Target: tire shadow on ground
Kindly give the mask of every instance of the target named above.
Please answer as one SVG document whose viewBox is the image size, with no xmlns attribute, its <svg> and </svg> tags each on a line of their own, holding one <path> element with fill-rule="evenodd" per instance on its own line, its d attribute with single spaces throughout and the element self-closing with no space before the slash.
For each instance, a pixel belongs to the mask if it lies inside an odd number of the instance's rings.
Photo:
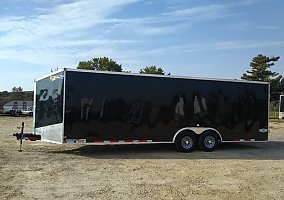
<svg viewBox="0 0 284 200">
<path fill-rule="evenodd" d="M 55 151 L 49 150 L 48 153 L 61 154 L 70 154 L 87 157 L 98 159 L 231 159 L 254 160 L 284 160 L 284 141 L 271 141 L 266 143 L 224 143 L 220 144 L 217 150 L 212 152 L 204 152 L 199 150 L 198 148 L 190 153 L 177 152 L 175 148 L 174 144 L 159 144 L 129 145 L 107 145 L 103 146 L 99 145 L 91 145 L 81 146 L 77 148 L 65 150 L 59 150 Z"/>
</svg>

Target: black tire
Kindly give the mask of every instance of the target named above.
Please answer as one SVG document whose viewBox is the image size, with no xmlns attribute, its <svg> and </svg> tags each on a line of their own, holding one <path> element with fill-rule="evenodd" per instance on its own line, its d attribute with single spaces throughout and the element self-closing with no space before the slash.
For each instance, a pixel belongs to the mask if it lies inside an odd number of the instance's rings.
<svg viewBox="0 0 284 200">
<path fill-rule="evenodd" d="M 199 138 L 199 147 L 201 150 L 209 152 L 212 151 L 216 150 L 216 149 L 218 146 L 220 141 L 218 136 L 217 135 L 214 131 L 206 131 L 202 133 Z"/>
<path fill-rule="evenodd" d="M 195 133 L 188 131 L 182 131 L 184 132 L 179 133 L 176 138 L 175 140 L 175 144 L 178 151 L 183 152 L 189 153 L 190 152 L 195 149 L 196 145 L 197 145 L 197 141 Z"/>
</svg>

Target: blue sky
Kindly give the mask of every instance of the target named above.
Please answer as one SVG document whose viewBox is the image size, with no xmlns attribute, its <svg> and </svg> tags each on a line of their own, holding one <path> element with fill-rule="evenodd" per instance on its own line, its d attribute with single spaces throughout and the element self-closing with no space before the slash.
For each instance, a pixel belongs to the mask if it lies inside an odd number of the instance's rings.
<svg viewBox="0 0 284 200">
<path fill-rule="evenodd" d="M 123 70 L 135 73 L 145 66 L 156 65 L 163 68 L 168 74 L 177 75 L 233 79 L 239 79 L 246 70 L 250 70 L 249 64 L 253 57 L 262 54 L 269 56 L 280 56 L 280 59 L 271 70 L 284 74 L 284 0 L 214 0 L 115 0 L 101 1 L 95 0 L 0 0 L 0 91 L 11 91 L 12 87 L 19 86 L 27 90 L 33 90 L 33 80 L 49 73 L 51 69 L 65 67 L 76 68 L 79 62 L 89 60 L 95 57 L 107 56 L 123 66 Z"/>
</svg>

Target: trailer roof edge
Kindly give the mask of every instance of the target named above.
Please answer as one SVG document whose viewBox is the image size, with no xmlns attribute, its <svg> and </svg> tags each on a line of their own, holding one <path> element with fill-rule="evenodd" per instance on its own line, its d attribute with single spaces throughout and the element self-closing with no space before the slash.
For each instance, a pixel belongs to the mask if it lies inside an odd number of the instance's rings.
<svg viewBox="0 0 284 200">
<path fill-rule="evenodd" d="M 40 78 L 36 79 L 35 78 L 35 82 L 43 79 L 56 74 L 60 72 L 68 71 L 72 72 L 89 73 L 109 74 L 124 75 L 138 76 L 155 77 L 175 78 L 181 79 L 185 79 L 204 80 L 219 81 L 228 82 L 232 82 L 249 83 L 266 84 L 270 84 L 267 82 L 255 81 L 251 81 L 235 79 L 228 79 L 216 78 L 198 77 L 185 76 L 169 75 L 163 75 L 147 74 L 135 73 L 119 72 L 107 71 L 89 70 L 81 69 L 67 68 L 63 68 L 56 71 L 50 73 Z"/>
<path fill-rule="evenodd" d="M 227 79 L 215 78 L 197 77 L 186 76 L 168 75 L 161 75 L 149 74 L 133 73 L 121 72 L 103 71 L 92 70 L 78 69 L 68 68 L 64 68 L 65 71 L 69 71 L 85 73 L 96 73 L 107 74 L 126 75 L 138 76 L 155 77 L 160 77 L 173 78 L 186 79 L 205 80 L 219 81 L 230 82 L 250 83 L 266 84 L 270 84 L 267 82 L 256 81 L 252 81 L 233 79 Z"/>
</svg>

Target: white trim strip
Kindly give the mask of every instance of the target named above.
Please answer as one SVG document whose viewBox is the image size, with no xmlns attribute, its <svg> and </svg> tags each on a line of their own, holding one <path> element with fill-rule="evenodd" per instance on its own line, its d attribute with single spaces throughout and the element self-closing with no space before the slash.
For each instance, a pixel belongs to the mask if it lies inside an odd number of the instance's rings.
<svg viewBox="0 0 284 200">
<path fill-rule="evenodd" d="M 245 142 L 243 143 L 250 142 L 256 142 L 254 143 L 261 142 L 268 142 L 268 140 L 262 141 L 257 141 L 254 139 L 247 140 L 243 139 L 238 139 L 240 140 L 225 141 L 221 141 L 224 143 L 236 143 Z"/>
<path fill-rule="evenodd" d="M 86 144 L 86 139 L 66 139 L 66 143 L 71 144 Z"/>
<path fill-rule="evenodd" d="M 55 141 L 43 139 L 42 139 L 39 141 L 47 142 L 55 144 L 63 144 L 63 143 Z"/>
<path fill-rule="evenodd" d="M 99 140 L 92 142 L 86 142 L 86 139 L 66 139 L 64 143 L 69 144 L 80 144 L 97 145 L 108 145 L 115 144 L 113 145 L 120 144 L 171 144 L 174 142 L 154 142 L 151 140 Z"/>
</svg>

